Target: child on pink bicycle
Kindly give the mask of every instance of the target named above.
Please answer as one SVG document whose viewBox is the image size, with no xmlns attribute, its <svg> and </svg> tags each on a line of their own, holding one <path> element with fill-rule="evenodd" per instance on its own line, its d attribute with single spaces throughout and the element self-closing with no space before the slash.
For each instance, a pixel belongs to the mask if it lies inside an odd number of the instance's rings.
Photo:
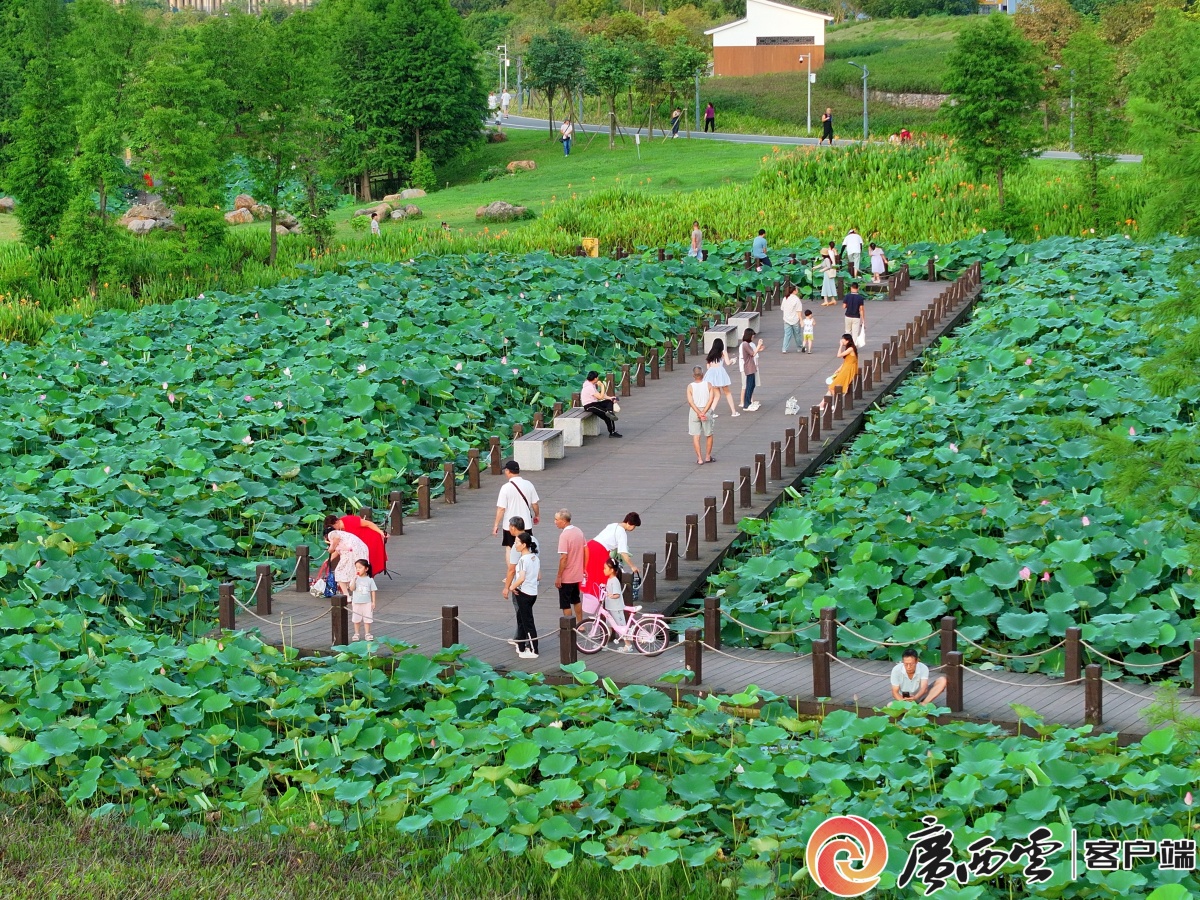
<svg viewBox="0 0 1200 900">
<path fill-rule="evenodd" d="M 625 616 L 625 605 L 623 597 L 624 586 L 619 562 L 611 557 L 605 561 L 603 570 L 606 577 L 602 600 L 605 608 L 612 617 L 615 627 L 615 633 L 622 636 L 623 642 L 621 646 L 613 648 L 616 652 L 629 653 L 633 652 L 631 638 Z"/>
</svg>

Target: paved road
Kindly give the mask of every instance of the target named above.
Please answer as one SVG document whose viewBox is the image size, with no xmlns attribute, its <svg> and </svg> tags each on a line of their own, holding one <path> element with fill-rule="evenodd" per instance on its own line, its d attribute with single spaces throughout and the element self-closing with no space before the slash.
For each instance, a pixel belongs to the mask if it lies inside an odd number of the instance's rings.
<svg viewBox="0 0 1200 900">
<path fill-rule="evenodd" d="M 709 133 L 692 131 L 689 137 L 694 139 L 727 141 L 735 143 L 801 146 L 817 146 L 818 138 L 727 133 Z M 547 120 L 511 115 L 502 124 L 507 128 L 548 131 L 549 126 Z M 1058 160 L 1081 160 L 1079 154 L 1065 151 L 1049 150 L 1041 153 L 1040 158 Z M 607 133 L 608 125 L 576 124 L 576 131 Z M 1141 154 L 1118 154 L 1115 161 L 1123 163 L 1139 163 L 1143 160 Z M 835 146 L 857 146 L 860 141 L 840 139 L 834 142 Z M 643 128 L 622 128 L 626 135 L 641 134 L 645 136 Z M 655 140 L 661 140 L 663 136 L 656 130 Z M 689 138 L 681 132 L 681 139 Z M 872 143 L 884 144 L 883 140 Z"/>
</svg>

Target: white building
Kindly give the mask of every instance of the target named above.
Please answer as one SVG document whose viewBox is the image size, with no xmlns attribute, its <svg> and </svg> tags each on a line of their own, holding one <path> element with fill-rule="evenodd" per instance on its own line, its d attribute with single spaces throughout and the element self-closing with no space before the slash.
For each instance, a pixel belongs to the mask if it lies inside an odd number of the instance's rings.
<svg viewBox="0 0 1200 900">
<path fill-rule="evenodd" d="M 740 76 L 779 72 L 803 71 L 808 68 L 808 60 L 801 61 L 801 57 L 812 53 L 811 67 L 814 72 L 823 64 L 825 23 L 833 21 L 833 17 L 771 0 L 746 0 L 746 18 L 706 31 L 713 38 L 714 74 Z"/>
</svg>

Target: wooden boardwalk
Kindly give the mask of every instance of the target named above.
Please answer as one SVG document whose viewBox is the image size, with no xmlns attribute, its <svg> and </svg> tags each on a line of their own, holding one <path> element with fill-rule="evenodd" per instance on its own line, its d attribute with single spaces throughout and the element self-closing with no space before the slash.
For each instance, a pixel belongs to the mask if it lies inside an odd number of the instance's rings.
<svg viewBox="0 0 1200 900">
<path fill-rule="evenodd" d="M 705 541 L 702 526 L 697 530 L 697 560 L 678 559 L 678 580 L 665 580 L 666 532 L 678 533 L 681 557 L 688 535 L 685 516 L 703 513 L 705 497 L 722 498 L 723 482 L 739 483 L 743 466 L 756 475 L 755 454 L 767 454 L 797 420 L 784 414 L 785 400 L 794 395 L 805 412 L 825 394 L 825 378 L 838 367 L 834 349 L 843 330 L 842 307 L 807 303 L 816 316 L 816 354 L 781 353 L 782 321 L 778 310 L 763 312 L 759 331 L 767 345 L 761 359 L 760 411 L 732 418 L 726 405 L 715 422 L 714 464 L 697 466 L 687 431 L 685 392 L 696 355 L 622 399 L 621 439 L 591 438 L 540 472 L 526 473 L 541 497 L 542 522 L 534 533 L 541 543 L 544 579 L 534 614 L 542 638 L 539 660 L 518 660 L 508 640 L 515 630 L 512 604 L 499 596 L 505 560 L 491 529 L 502 476 L 483 474 L 479 491 L 459 485 L 454 505 L 435 498 L 430 519 L 405 518 L 403 534 L 388 540 L 392 578 L 381 575 L 374 635 L 414 643 L 420 652 L 431 653 L 442 647 L 442 606 L 457 606 L 460 638 L 473 655 L 498 668 L 561 675 L 556 592 L 552 575 L 557 563 L 554 510 L 567 506 L 588 539 L 632 510 L 640 513 L 644 524 L 630 535 L 631 554 L 641 563 L 644 552 L 657 553 L 657 601 L 647 608 L 670 615 L 694 597 L 738 536 L 736 526 L 717 523 L 717 541 Z M 752 684 L 790 698 L 800 711 L 839 707 L 868 710 L 891 699 L 886 679 L 893 662 L 848 659 L 832 665 L 831 702 L 814 704 L 812 660 L 805 655 L 737 648 L 704 649 L 701 683 L 684 682 L 681 689 L 733 694 Z M 736 518 L 765 515 L 785 497 L 784 489 L 809 477 L 861 429 L 869 405 L 891 392 L 918 362 L 919 354 L 967 315 L 979 292 L 963 289 L 964 299 L 948 307 L 927 336 L 818 439 L 744 508 L 735 489 Z M 1013 724 L 1012 702 L 1032 707 L 1049 720 L 1077 726 L 1084 721 L 1083 686 L 1057 683 L 1042 676 L 967 670 L 964 676 L 964 717 Z M 237 628 L 259 628 L 264 640 L 317 652 L 331 646 L 329 603 L 287 586 L 273 594 L 271 614 L 258 620 L 244 607 L 237 610 Z M 915 280 L 896 302 L 868 299 L 866 363 L 917 318 L 949 285 Z M 583 659 L 588 668 L 621 684 L 659 684 L 664 673 L 685 668 L 683 644 L 677 643 L 656 659 L 606 651 Z M 1105 690 L 1104 728 L 1130 736 L 1148 731 L 1140 715 L 1153 691 L 1121 685 L 1138 696 Z M 563 400 L 579 385 L 563 385 Z M 988 677 L 1011 683 L 997 686 Z"/>
</svg>

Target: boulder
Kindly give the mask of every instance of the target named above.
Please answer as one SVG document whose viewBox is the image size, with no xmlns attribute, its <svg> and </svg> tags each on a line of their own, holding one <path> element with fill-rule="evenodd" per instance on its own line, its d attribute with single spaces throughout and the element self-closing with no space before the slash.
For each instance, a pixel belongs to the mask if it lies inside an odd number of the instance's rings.
<svg viewBox="0 0 1200 900">
<path fill-rule="evenodd" d="M 244 209 L 252 211 L 259 205 L 253 197 L 247 194 L 240 194 L 235 198 L 234 207 L 235 211 Z"/>
<path fill-rule="evenodd" d="M 250 208 L 244 207 L 240 207 L 224 215 L 226 223 L 230 225 L 249 224 L 255 220 Z"/>
<path fill-rule="evenodd" d="M 285 226 L 281 224 L 277 224 L 275 228 L 275 233 L 278 235 L 285 235 L 290 233 L 289 229 Z"/>
<path fill-rule="evenodd" d="M 15 202 L 14 198 L 8 197 L 0 197 L 0 214 L 12 213 L 15 208 Z"/>
<path fill-rule="evenodd" d="M 278 217 L 277 223 L 280 224 L 289 229 L 296 227 L 299 223 L 296 217 L 289 213 L 281 212 Z"/>
<path fill-rule="evenodd" d="M 173 219 L 173 211 L 160 199 L 156 199 L 148 203 L 131 206 L 122 218 L 124 220 L 130 220 L 142 218 L 146 219 L 165 220 Z"/>
<path fill-rule="evenodd" d="M 361 208 L 355 211 L 352 217 L 364 216 L 368 217 L 373 213 L 377 213 L 381 220 L 388 217 L 392 211 L 392 206 L 390 203 L 382 202 L 374 206 Z"/>
<path fill-rule="evenodd" d="M 395 203 L 400 200 L 404 199 L 400 193 L 395 193 L 387 195 L 383 198 L 383 202 L 390 203 Z"/>
<path fill-rule="evenodd" d="M 490 222 L 504 222 L 528 217 L 528 211 L 526 207 L 513 205 L 504 201 L 495 201 L 487 205 L 477 208 L 476 217 L 479 221 Z"/>
<path fill-rule="evenodd" d="M 411 204 L 406 204 L 395 209 L 390 213 L 390 217 L 394 220 L 398 220 L 410 218 L 418 218 L 422 216 L 422 212 L 420 208 Z"/>
<path fill-rule="evenodd" d="M 537 168 L 535 160 L 513 160 L 506 167 L 507 172 L 514 173 L 517 171 L 532 171 Z"/>
<path fill-rule="evenodd" d="M 160 220 L 148 218 L 135 217 L 127 220 L 124 217 L 121 221 L 131 233 L 138 234 L 145 234 L 161 226 Z"/>
<path fill-rule="evenodd" d="M 427 196 L 424 190 L 417 188 L 411 188 L 402 191 L 400 194 L 400 199 L 414 199 Z"/>
</svg>

